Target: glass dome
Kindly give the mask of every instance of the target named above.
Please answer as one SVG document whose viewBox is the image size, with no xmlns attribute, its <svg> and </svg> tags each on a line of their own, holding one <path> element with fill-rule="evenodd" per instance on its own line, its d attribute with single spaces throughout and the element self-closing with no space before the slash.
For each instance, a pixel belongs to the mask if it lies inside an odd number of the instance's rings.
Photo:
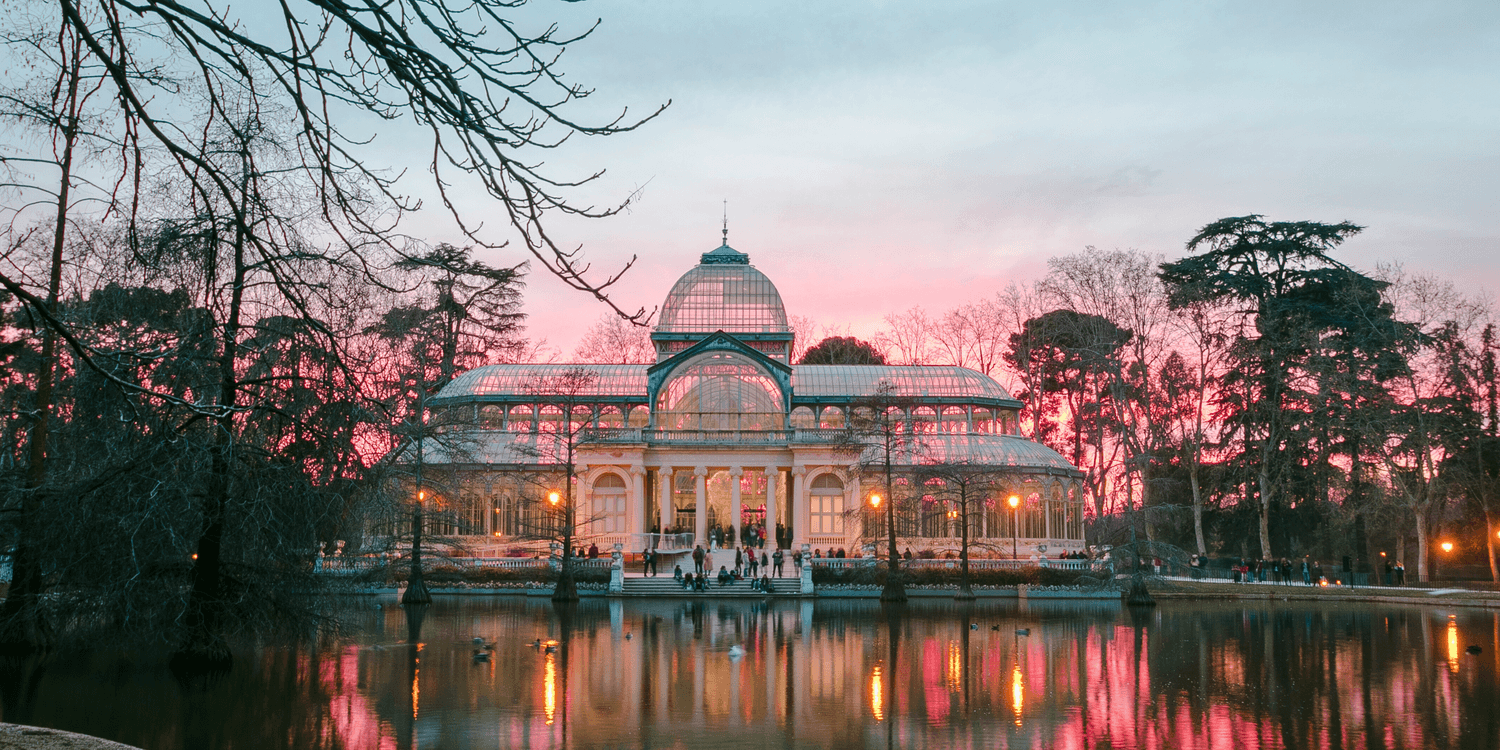
<svg viewBox="0 0 1500 750">
<path fill-rule="evenodd" d="M 700 264 L 691 269 L 678 280 L 666 298 L 661 313 L 657 333 L 710 333 L 720 330 L 730 333 L 790 333 L 787 318 L 781 298 L 774 285 L 766 276 L 749 264 L 749 257 L 725 244 L 701 257 Z"/>
</svg>

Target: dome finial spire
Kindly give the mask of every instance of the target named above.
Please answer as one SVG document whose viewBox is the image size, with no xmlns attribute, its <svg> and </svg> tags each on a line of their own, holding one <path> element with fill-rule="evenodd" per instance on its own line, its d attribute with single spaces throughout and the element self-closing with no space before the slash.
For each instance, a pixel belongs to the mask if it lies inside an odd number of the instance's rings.
<svg viewBox="0 0 1500 750">
<path fill-rule="evenodd" d="M 727 199 L 723 201 L 723 227 L 722 232 L 723 238 L 722 242 L 723 246 L 727 246 L 727 236 L 728 232 L 727 225 Z"/>
</svg>

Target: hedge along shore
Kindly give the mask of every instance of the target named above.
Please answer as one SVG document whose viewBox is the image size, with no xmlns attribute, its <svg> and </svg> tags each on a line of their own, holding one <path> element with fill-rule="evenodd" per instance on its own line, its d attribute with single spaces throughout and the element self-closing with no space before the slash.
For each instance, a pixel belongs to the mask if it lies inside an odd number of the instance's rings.
<svg viewBox="0 0 1500 750">
<path fill-rule="evenodd" d="M 141 750 L 138 748 L 91 736 L 47 728 L 13 724 L 0 723 L 0 750 Z"/>
<path fill-rule="evenodd" d="M 1307 601 L 1349 603 L 1365 602 L 1390 604 L 1458 606 L 1500 609 L 1500 592 L 1457 588 L 1427 588 L 1372 586 L 1307 586 L 1299 580 L 1290 584 L 1274 583 L 1239 583 L 1215 580 L 1208 581 L 1179 578 L 1147 579 L 1152 596 L 1160 600 L 1223 599 L 1254 601 Z"/>
</svg>

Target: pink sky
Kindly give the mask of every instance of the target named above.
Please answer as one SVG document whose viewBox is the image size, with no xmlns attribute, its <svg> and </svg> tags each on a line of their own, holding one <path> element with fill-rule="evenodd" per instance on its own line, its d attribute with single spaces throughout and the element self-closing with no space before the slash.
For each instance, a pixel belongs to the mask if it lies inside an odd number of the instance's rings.
<svg viewBox="0 0 1500 750">
<path fill-rule="evenodd" d="M 886 314 L 919 304 L 937 312 L 1043 275 L 1047 258 L 1094 247 L 1139 249 L 1175 258 L 1198 227 L 1225 216 L 1261 213 L 1275 220 L 1353 221 L 1369 228 L 1338 256 L 1359 269 L 1389 262 L 1454 279 L 1471 293 L 1500 288 L 1500 233 L 1493 220 L 1500 179 L 1500 88 L 1500 6 L 1490 2 L 1404 3 L 1140 3 L 1071 2 L 1055 3 L 705 3 L 682 0 L 540 5 L 536 10 L 577 26 L 602 18 L 596 35 L 566 50 L 563 70 L 598 91 L 580 110 L 600 113 L 674 102 L 660 119 L 621 137 L 576 141 L 536 157 L 562 178 L 607 166 L 606 177 L 579 195 L 592 202 L 616 201 L 640 187 L 640 198 L 625 214 L 599 222 L 557 222 L 554 230 L 604 270 L 635 254 L 641 259 L 614 295 L 623 307 L 657 307 L 674 280 L 717 244 L 722 201 L 729 203 L 730 242 L 778 285 L 789 312 L 868 336 Z M 526 294 L 530 331 L 567 355 L 604 308 L 543 274 L 533 274 Z M 431 239 L 458 241 L 437 219 L 425 219 Z M 488 205 L 477 194 L 465 208 L 483 217 Z M 521 256 L 496 254 L 491 263 L 516 262 Z"/>
</svg>

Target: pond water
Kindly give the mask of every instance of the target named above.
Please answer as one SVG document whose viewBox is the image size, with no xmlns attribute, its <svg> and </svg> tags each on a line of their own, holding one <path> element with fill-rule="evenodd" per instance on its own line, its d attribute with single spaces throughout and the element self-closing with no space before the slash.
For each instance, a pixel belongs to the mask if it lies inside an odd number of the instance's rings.
<svg viewBox="0 0 1500 750">
<path fill-rule="evenodd" d="M 1141 613 L 1110 602 L 919 602 L 893 609 L 874 602 L 589 601 L 561 610 L 534 598 L 445 597 L 415 618 L 388 599 L 349 599 L 349 637 L 319 646 L 272 648 L 241 655 L 234 670 L 208 684 L 181 685 L 155 657 L 97 653 L 59 657 L 0 673 L 0 720 L 86 732 L 150 749 L 311 748 L 345 750 L 372 748 L 907 748 L 1500 748 L 1500 614 L 1495 611 L 1342 604 L 1171 602 Z M 474 659 L 476 635 L 497 643 L 487 662 Z"/>
</svg>

